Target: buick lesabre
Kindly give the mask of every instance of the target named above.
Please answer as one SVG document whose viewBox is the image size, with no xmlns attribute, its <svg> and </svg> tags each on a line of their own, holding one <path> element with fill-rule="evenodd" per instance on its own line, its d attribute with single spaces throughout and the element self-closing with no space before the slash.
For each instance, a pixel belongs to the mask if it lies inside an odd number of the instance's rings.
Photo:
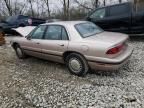
<svg viewBox="0 0 144 108">
<path fill-rule="evenodd" d="M 84 75 L 91 69 L 100 70 L 116 70 L 118 69 L 126 63 L 130 57 L 133 49 L 127 44 L 128 36 L 129 35 L 124 34 L 111 32 L 107 32 L 103 30 L 96 25 L 90 22 L 86 21 L 60 21 L 62 22 L 57 22 L 42 24 L 34 28 L 35 27 L 27 27 L 15 30 L 17 31 L 21 34 L 25 36 L 23 37 L 18 37 L 12 40 L 11 44 L 15 51 L 18 58 L 23 59 L 28 55 L 48 60 L 61 63 L 65 63 L 71 73 L 79 76 Z"/>
</svg>

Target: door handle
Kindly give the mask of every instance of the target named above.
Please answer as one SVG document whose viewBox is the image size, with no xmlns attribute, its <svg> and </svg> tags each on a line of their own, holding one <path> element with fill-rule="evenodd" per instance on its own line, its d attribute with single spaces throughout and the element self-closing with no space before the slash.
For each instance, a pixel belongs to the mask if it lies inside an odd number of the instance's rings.
<svg viewBox="0 0 144 108">
<path fill-rule="evenodd" d="M 64 44 L 57 44 L 60 46 L 64 46 Z"/>
<path fill-rule="evenodd" d="M 38 41 L 36 44 L 40 44 Z"/>
</svg>

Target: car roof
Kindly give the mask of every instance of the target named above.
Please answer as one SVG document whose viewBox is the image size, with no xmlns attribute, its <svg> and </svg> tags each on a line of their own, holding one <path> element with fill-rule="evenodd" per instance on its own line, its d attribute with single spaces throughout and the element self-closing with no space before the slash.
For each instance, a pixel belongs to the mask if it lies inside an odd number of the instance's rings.
<svg viewBox="0 0 144 108">
<path fill-rule="evenodd" d="M 87 23 L 89 21 L 57 21 L 59 22 L 54 22 L 42 24 L 40 25 L 57 25 L 70 26 L 70 25 L 73 26 L 77 24 L 83 23 Z"/>
<path fill-rule="evenodd" d="M 97 9 L 109 7 L 117 6 L 127 4 L 133 4 L 130 2 L 123 2 L 125 3 L 121 3 L 109 5 L 100 7 L 95 9 L 96 10 Z"/>
</svg>

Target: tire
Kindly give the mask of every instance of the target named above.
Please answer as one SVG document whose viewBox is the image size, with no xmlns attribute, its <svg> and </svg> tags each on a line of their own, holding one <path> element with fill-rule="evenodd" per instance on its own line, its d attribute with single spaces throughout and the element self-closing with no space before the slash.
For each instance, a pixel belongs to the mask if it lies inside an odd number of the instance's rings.
<svg viewBox="0 0 144 108">
<path fill-rule="evenodd" d="M 89 67 L 87 62 L 84 57 L 79 54 L 75 53 L 72 53 L 66 57 L 66 61 L 65 61 L 69 71 L 73 74 L 79 76 L 83 76 L 87 74 L 89 70 Z"/>
<path fill-rule="evenodd" d="M 14 47 L 16 54 L 19 59 L 25 59 L 26 57 L 26 55 L 18 44 L 17 43 Z"/>
</svg>

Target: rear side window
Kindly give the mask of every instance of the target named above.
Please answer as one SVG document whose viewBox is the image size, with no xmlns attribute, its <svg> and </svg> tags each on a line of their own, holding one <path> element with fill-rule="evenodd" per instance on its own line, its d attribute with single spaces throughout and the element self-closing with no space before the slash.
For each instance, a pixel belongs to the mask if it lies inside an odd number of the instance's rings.
<svg viewBox="0 0 144 108">
<path fill-rule="evenodd" d="M 48 30 L 47 28 L 45 35 L 45 39 L 52 40 L 61 40 L 61 26 L 48 26 Z"/>
<path fill-rule="evenodd" d="M 99 9 L 94 12 L 90 17 L 90 18 L 101 19 L 105 18 L 106 14 L 106 8 L 101 8 L 103 9 Z"/>
<path fill-rule="evenodd" d="M 110 7 L 110 16 L 112 16 L 123 15 L 128 14 L 129 10 L 129 9 L 128 5 L 117 5 L 119 6 L 114 6 Z"/>
</svg>

